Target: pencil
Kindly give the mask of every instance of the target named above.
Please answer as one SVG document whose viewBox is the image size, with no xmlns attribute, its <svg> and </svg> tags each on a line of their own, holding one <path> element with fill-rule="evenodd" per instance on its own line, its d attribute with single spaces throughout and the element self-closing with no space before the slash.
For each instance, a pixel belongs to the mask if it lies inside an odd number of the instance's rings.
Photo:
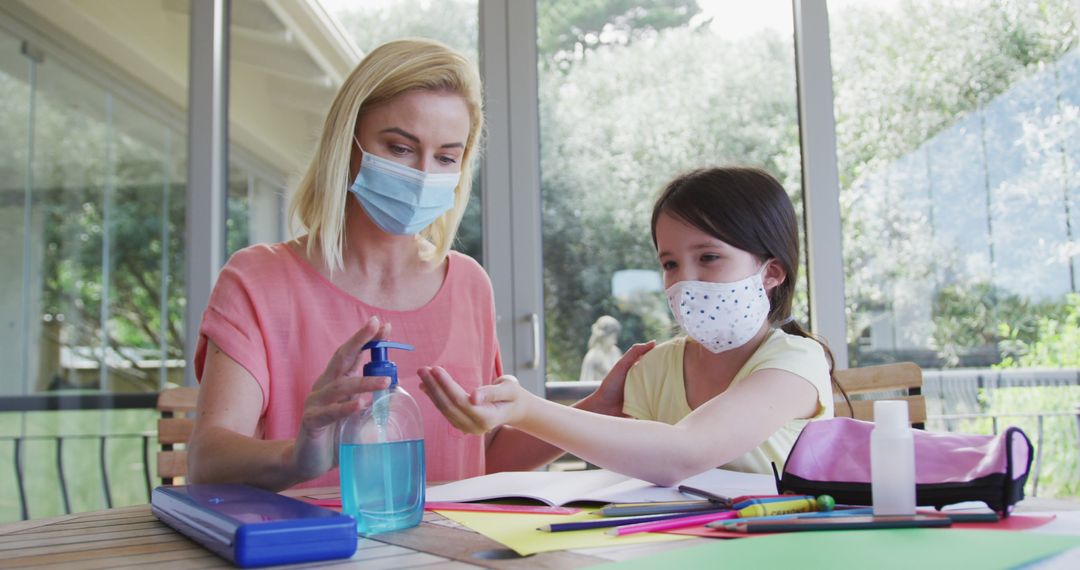
<svg viewBox="0 0 1080 570">
<path fill-rule="evenodd" d="M 849 517 L 856 515 L 872 515 L 872 508 L 854 508 L 835 511 L 801 513 L 797 513 L 756 517 L 749 517 L 715 521 L 706 525 L 710 528 L 725 530 L 736 525 L 741 523 L 765 521 L 770 520 L 782 520 L 812 518 L 826 518 Z"/>
<path fill-rule="evenodd" d="M 685 485 L 679 485 L 677 489 L 681 493 L 702 498 L 718 504 L 730 507 L 735 499 L 714 494 L 708 491 Z"/>
<path fill-rule="evenodd" d="M 748 521 L 727 529 L 735 532 L 748 533 L 795 532 L 800 531 L 829 530 L 880 529 L 922 527 L 947 527 L 951 525 L 951 520 L 946 517 L 917 515 L 913 516 L 860 516 L 829 518 L 783 520 L 767 521 Z"/>
<path fill-rule="evenodd" d="M 736 510 L 688 516 L 667 520 L 634 524 L 615 527 L 606 533 L 615 536 L 621 536 L 643 532 L 653 532 L 699 525 L 714 521 L 737 516 Z"/>
<path fill-rule="evenodd" d="M 637 503 L 619 503 L 606 505 L 596 513 L 606 517 L 618 517 L 680 513 L 686 514 L 720 510 L 723 506 L 707 500 L 698 501 L 680 501 Z"/>
<path fill-rule="evenodd" d="M 660 521 L 687 517 L 689 513 L 669 513 L 647 516 L 630 517 L 618 518 L 607 518 L 596 520 L 592 520 L 562 523 L 555 523 L 539 526 L 536 530 L 550 532 L 555 532 L 604 528 Z"/>
</svg>

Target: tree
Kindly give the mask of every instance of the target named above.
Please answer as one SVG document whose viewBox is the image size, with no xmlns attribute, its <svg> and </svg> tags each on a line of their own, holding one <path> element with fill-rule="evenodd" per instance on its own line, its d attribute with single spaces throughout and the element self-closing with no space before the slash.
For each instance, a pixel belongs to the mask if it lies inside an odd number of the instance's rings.
<svg viewBox="0 0 1080 570">
<path fill-rule="evenodd" d="M 478 24 L 476 0 L 399 0 L 385 3 L 352 3 L 334 14 L 365 54 L 386 41 L 411 37 L 423 37 L 437 40 L 474 58 L 478 56 Z"/>
<path fill-rule="evenodd" d="M 988 283 L 976 283 L 969 286 L 951 285 L 943 288 L 934 296 L 933 309 L 934 331 L 931 345 L 943 359 L 946 367 L 956 367 L 963 357 L 974 351 L 982 351 L 994 364 L 1000 358 L 999 344 L 1008 339 L 1014 343 L 1030 343 L 1039 337 L 1036 324 L 1039 318 L 1039 313 L 1047 311 L 1019 295 L 1009 293 Z M 1004 334 L 1001 328 L 1003 323 L 1010 323 L 1008 332 Z"/>
<path fill-rule="evenodd" d="M 184 184 L 175 177 L 180 161 L 163 153 L 164 125 L 157 132 L 163 140 L 146 140 L 145 133 L 104 122 L 92 112 L 73 110 L 46 91 L 39 99 L 35 127 L 40 141 L 35 159 L 35 207 L 42 217 L 42 239 L 47 253 L 42 260 L 42 311 L 46 318 L 62 322 L 60 343 L 74 349 L 88 349 L 80 356 L 99 359 L 104 357 L 99 348 L 108 347 L 109 359 L 125 359 L 132 368 L 125 373 L 148 391 L 157 390 L 157 377 L 139 372 L 137 364 L 143 354 L 165 348 L 159 359 L 184 358 Z M 102 322 L 102 304 L 108 302 L 104 326 Z M 232 214 L 233 228 L 244 215 Z M 125 119 L 134 124 L 140 120 L 132 114 Z M 172 144 L 182 149 L 182 138 Z"/>
<path fill-rule="evenodd" d="M 989 281 L 994 275 L 993 249 L 975 263 L 964 251 L 971 246 L 932 232 L 951 222 L 934 219 L 934 203 L 940 204 L 942 193 L 953 192 L 962 203 L 955 210 L 986 217 L 1002 215 L 1002 208 L 1032 207 L 1049 199 L 1047 178 L 1067 179 L 1071 176 L 1058 170 L 1038 183 L 1005 184 L 980 202 L 958 192 L 971 179 L 990 178 L 981 168 L 993 167 L 979 160 L 981 145 L 994 144 L 993 135 L 980 134 L 981 110 L 1022 79 L 1053 65 L 1076 45 L 1074 8 L 1071 2 L 995 1 L 989 10 L 983 2 L 906 1 L 891 9 L 873 4 L 832 13 L 832 42 L 842 214 L 845 234 L 844 253 L 850 341 L 854 358 L 860 358 L 856 343 L 878 306 L 899 315 L 922 310 L 930 317 L 929 299 L 940 289 L 949 301 L 934 306 L 934 326 L 907 330 L 911 343 L 937 347 L 946 361 L 955 363 L 961 340 L 975 338 L 956 329 L 955 312 L 945 307 L 951 301 L 968 308 L 981 294 L 965 300 L 948 293 L 955 283 Z M 968 120 L 974 140 L 935 143 L 935 136 Z M 1010 236 L 989 235 L 984 246 L 1006 243 Z M 903 290 L 921 295 L 900 308 Z M 1076 123 L 1065 112 L 1055 128 Z M 957 334 L 957 340 L 945 341 L 946 330 Z M 966 241 L 984 239 L 977 235 L 967 235 Z M 980 327 L 996 328 L 996 324 L 982 323 Z"/>
<path fill-rule="evenodd" d="M 1032 327 L 1030 322 L 1012 323 L 1007 320 L 1000 321 L 998 332 L 1003 351 L 1010 354 L 1000 364 L 1000 368 L 1020 367 L 1065 368 L 1080 368 L 1080 294 L 1069 294 L 1062 304 L 1053 307 L 1041 315 L 1031 315 L 1031 320 L 1036 321 Z"/>
<path fill-rule="evenodd" d="M 540 80 L 541 166 L 543 177 L 544 263 L 549 378 L 574 379 L 585 349 L 590 324 L 601 314 L 610 314 L 624 321 L 621 344 L 649 338 L 667 338 L 671 332 L 670 322 L 644 319 L 611 297 L 611 274 L 620 269 L 658 269 L 649 224 L 653 198 L 671 177 L 690 168 L 720 164 L 748 164 L 766 167 L 789 186 L 798 179 L 798 141 L 791 41 L 767 32 L 748 41 L 732 42 L 701 28 L 682 27 L 667 29 L 628 45 L 614 44 L 595 47 L 587 58 L 566 69 L 543 69 Z M 734 71 L 715 62 L 753 62 Z M 667 303 L 660 294 L 654 302 Z"/>
<path fill-rule="evenodd" d="M 574 378 L 593 320 L 606 312 L 624 320 L 622 343 L 668 334 L 669 324 L 656 316 L 662 295 L 623 304 L 610 296 L 611 276 L 616 269 L 656 267 L 648 222 L 653 196 L 674 174 L 702 165 L 739 163 L 762 166 L 780 178 L 799 206 L 801 179 L 791 40 L 768 31 L 728 40 L 711 33 L 694 0 L 589 0 L 578 2 L 543 0 L 538 4 L 545 303 L 551 378 Z M 1033 2 L 999 0 L 988 11 L 982 2 L 907 1 L 893 9 L 871 6 L 832 13 L 832 43 L 851 342 L 865 329 L 870 308 L 892 308 L 916 293 L 934 323 L 913 333 L 953 362 L 963 351 L 995 341 L 1001 321 L 1032 305 L 1014 292 L 953 285 L 973 277 L 959 251 L 926 232 L 928 197 L 896 191 L 922 182 L 896 177 L 886 166 L 933 157 L 923 144 L 1038 69 L 1052 65 L 1076 46 L 1073 5 L 1065 0 Z M 183 306 L 182 185 L 176 160 L 161 154 L 159 142 L 123 125 L 111 140 L 101 113 L 75 110 L 68 101 L 45 102 L 38 110 L 38 194 L 45 235 L 45 313 L 65 316 L 69 345 L 125 347 L 151 350 L 165 343 L 169 357 L 181 355 Z M 423 35 L 438 39 L 468 54 L 477 54 L 475 1 L 403 0 L 370 8 L 353 5 L 339 17 L 365 50 L 396 37 Z M 1077 122 L 1066 105 L 1057 119 L 1031 125 L 1030 147 L 1036 154 L 1065 144 L 1060 126 Z M 479 251 L 478 201 L 473 200 L 458 247 Z M 230 247 L 238 247 L 245 233 L 241 202 L 230 203 Z M 9 126 L 26 116 L 16 103 L 26 94 L 12 92 L 3 96 Z M 101 331 L 102 279 L 108 273 L 110 313 Z M 115 172 L 106 172 L 102 141 L 113 140 Z M 978 313 L 985 303 L 1006 303 L 1010 309 Z M 1053 171 L 1039 173 L 1039 188 L 1057 180 Z M 1009 329 L 1015 342 L 1036 342 Z M 1020 198 L 1032 194 L 1028 186 L 1014 189 Z M 83 101 L 105 94 L 88 88 Z M 164 279 L 167 311 L 160 315 Z M 14 153 L 4 166 L 25 162 Z M 170 268 L 168 280 L 162 272 L 162 255 Z M 959 316 L 978 312 L 977 323 Z M 109 266 L 102 267 L 107 242 Z"/>
<path fill-rule="evenodd" d="M 686 26 L 701 11 L 696 0 L 586 0 L 575 1 L 543 0 L 538 3 L 538 49 L 541 61 L 546 66 L 555 66 L 564 70 L 584 58 L 587 52 L 604 45 L 626 45 L 637 40 L 655 37 L 660 31 Z"/>
</svg>

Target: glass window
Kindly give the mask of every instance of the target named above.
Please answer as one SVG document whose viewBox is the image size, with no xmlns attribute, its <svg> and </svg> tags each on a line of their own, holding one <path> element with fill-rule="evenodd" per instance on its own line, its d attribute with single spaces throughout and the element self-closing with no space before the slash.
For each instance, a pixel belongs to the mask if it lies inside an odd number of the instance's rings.
<svg viewBox="0 0 1080 570">
<path fill-rule="evenodd" d="M 0 318 L 7 374 L 0 375 L 0 397 L 17 410 L 22 400 L 67 405 L 63 396 L 145 392 L 149 402 L 163 385 L 183 382 L 184 204 L 186 148 L 185 121 L 166 85 L 146 85 L 135 80 L 130 56 L 107 60 L 88 56 L 75 30 L 45 38 L 21 37 L 8 29 L 24 30 L 5 16 L 0 19 L 0 108 L 4 150 L 0 155 L 0 168 L 7 183 L 0 207 L 5 236 L 0 258 L 9 270 L 0 279 Z M 0 465 L 3 488 L 16 489 L 11 448 L 21 440 L 21 458 L 31 518 L 106 507 L 146 502 L 142 471 L 143 435 L 153 427 L 154 410 L 67 409 L 47 412 L 9 412 L 0 414 L 0 438 L 5 450 Z M 183 93 L 186 82 L 187 35 L 170 33 L 168 24 L 184 15 L 141 3 L 122 18 L 102 3 L 73 8 L 110 31 L 117 42 L 138 45 L 147 39 L 126 27 L 132 20 L 163 31 L 140 52 Z M 21 516 L 17 493 L 6 493 L 0 503 L 0 520 L 16 520 Z M 177 51 L 163 58 L 157 48 L 175 39 Z M 109 441 L 102 450 L 98 435 Z"/>
<path fill-rule="evenodd" d="M 1076 2 L 1061 0 L 1038 3 L 916 0 L 905 2 L 829 1 L 850 356 L 852 366 L 911 359 L 924 368 L 931 429 L 990 432 L 992 414 L 1046 442 L 1039 493 L 1077 493 L 1075 409 L 1080 402 L 1076 371 L 1080 366 L 1080 300 L 1077 290 L 1080 171 L 1080 55 L 1077 51 Z M 984 417 L 972 420 L 957 416 L 974 413 Z"/>
<path fill-rule="evenodd" d="M 284 222 L 285 210 L 285 192 L 281 184 L 281 178 L 276 178 L 272 181 L 260 175 L 266 173 L 241 166 L 236 160 L 232 160 L 228 180 L 226 235 L 228 256 L 251 244 L 262 243 L 275 243 L 286 239 Z"/>
<path fill-rule="evenodd" d="M 1080 120 L 1078 114 L 1080 71 L 1076 50 L 1075 3 L 1064 1 L 1035 4 L 1006 2 L 991 9 L 979 2 L 886 4 L 845 0 L 830 3 L 847 295 L 852 365 L 912 359 L 924 367 L 1078 366 L 1076 345 L 1063 346 L 1053 331 L 1080 308 L 1077 304 L 1078 159 L 1080 155 Z"/>
<path fill-rule="evenodd" d="M 785 185 L 801 213 L 801 181 L 791 4 L 780 0 L 752 3 L 728 1 L 660 0 L 628 4 L 616 1 L 583 3 L 567 0 L 538 0 L 538 37 L 544 287 L 548 380 L 599 379 L 582 364 L 599 318 L 607 314 L 619 321 L 618 348 L 649 339 L 667 340 L 674 330 L 663 292 L 649 226 L 653 200 L 665 183 L 678 174 L 702 166 L 740 164 L 765 168 Z M 805 294 L 794 315 L 806 319 Z"/>
<path fill-rule="evenodd" d="M 478 39 L 478 0 L 393 0 L 382 2 L 356 2 L 348 0 L 321 0 L 323 4 L 339 22 L 364 54 L 387 41 L 412 37 L 423 37 L 440 41 L 479 62 Z M 478 166 L 474 171 L 472 196 L 459 229 L 454 249 L 482 262 L 482 192 Z"/>
<path fill-rule="evenodd" d="M 20 148 L 6 156 L 22 158 L 23 177 L 8 179 L 19 182 L 22 199 L 5 205 L 17 219 L 19 249 L 9 251 L 9 262 L 24 271 L 11 273 L 18 306 L 7 311 L 7 320 L 18 335 L 18 382 L 10 375 L 3 380 L 4 395 L 24 395 L 68 389 L 85 389 L 109 392 L 156 392 L 169 377 L 171 362 L 182 358 L 182 280 L 172 278 L 182 267 L 184 134 L 174 123 L 147 114 L 123 96 L 64 65 L 63 61 L 39 54 L 40 62 L 25 58 L 18 48 L 11 50 L 33 68 L 22 87 L 8 91 L 7 98 L 21 92 L 23 99 L 9 101 L 25 111 L 11 123 L 15 127 L 33 124 L 20 138 L 5 138 Z"/>
<path fill-rule="evenodd" d="M 33 258 L 23 250 L 32 246 L 26 235 L 33 225 L 33 217 L 27 215 L 28 187 L 32 182 L 29 178 L 29 142 L 30 138 L 29 121 L 31 103 L 30 76 L 33 62 L 22 54 L 22 41 L 0 31 L 0 136 L 0 145 L 4 145 L 0 157 L 0 179 L 7 182 L 0 207 L 0 258 L 4 259 L 6 266 L 15 270 L 0 272 L 0 324 L 0 353 L 8 373 L 0 376 L 0 393 L 17 394 L 28 392 L 32 383 L 27 352 L 29 337 L 24 331 L 33 319 L 29 297 L 31 289 L 23 283 L 32 275 L 24 268 Z"/>
<path fill-rule="evenodd" d="M 325 55 L 317 50 L 335 48 L 333 39 L 310 47 L 303 38 L 310 35 L 327 36 L 325 24 L 312 15 L 317 6 L 293 2 L 280 10 L 263 0 L 230 3 L 229 122 L 229 165 L 227 182 L 226 231 L 226 254 L 230 255 L 251 244 L 280 242 L 288 238 L 284 221 L 287 181 L 302 174 L 335 89 L 332 78 L 318 60 Z"/>
</svg>

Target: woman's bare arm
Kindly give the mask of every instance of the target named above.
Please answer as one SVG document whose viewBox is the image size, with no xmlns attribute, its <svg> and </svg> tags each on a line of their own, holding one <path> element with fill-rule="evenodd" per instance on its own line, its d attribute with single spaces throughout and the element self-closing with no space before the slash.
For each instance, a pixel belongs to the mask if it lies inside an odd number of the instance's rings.
<svg viewBox="0 0 1080 570">
<path fill-rule="evenodd" d="M 188 455 L 189 477 L 193 483 L 208 482 L 241 482 L 273 490 L 281 490 L 322 475 L 335 465 L 334 432 L 338 420 L 359 410 L 359 393 L 385 388 L 390 380 L 382 377 L 363 377 L 356 371 L 363 345 L 373 338 L 386 338 L 390 328 L 373 317 L 335 352 L 304 402 L 304 409 L 296 439 L 268 441 L 259 438 L 256 432 L 262 408 L 262 392 L 249 372 L 212 342 L 208 341 L 206 361 L 198 399 L 196 418 Z"/>
</svg>

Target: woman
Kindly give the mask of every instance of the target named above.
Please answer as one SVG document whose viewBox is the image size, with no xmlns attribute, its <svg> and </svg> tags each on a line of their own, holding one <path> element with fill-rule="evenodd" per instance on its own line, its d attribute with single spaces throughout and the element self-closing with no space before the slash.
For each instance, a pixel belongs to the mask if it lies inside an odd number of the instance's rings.
<svg viewBox="0 0 1080 570">
<path fill-rule="evenodd" d="M 460 378 L 474 378 L 476 389 L 502 375 L 490 281 L 475 260 L 449 250 L 469 198 L 473 168 L 483 126 L 481 87 L 476 66 L 446 46 L 425 39 L 389 42 L 373 50 L 347 78 L 331 106 L 314 156 L 290 204 L 290 212 L 307 234 L 286 243 L 251 246 L 236 253 L 221 272 L 204 315 L 194 362 L 200 386 L 196 423 L 188 452 L 191 482 L 242 482 L 276 490 L 297 486 L 337 486 L 335 435 L 338 421 L 361 408 L 361 394 L 386 387 L 386 378 L 361 378 L 362 346 L 372 338 L 389 338 L 415 346 L 414 352 L 394 351 L 401 386 L 414 393 L 419 389 L 418 368 L 439 362 Z M 429 401 L 418 399 L 423 416 L 429 481 L 456 480 L 494 470 L 533 467 L 559 454 L 554 448 L 513 430 L 486 436 L 466 435 L 453 428 Z M 622 376 L 582 405 L 596 411 L 616 411 L 621 407 Z"/>
</svg>

